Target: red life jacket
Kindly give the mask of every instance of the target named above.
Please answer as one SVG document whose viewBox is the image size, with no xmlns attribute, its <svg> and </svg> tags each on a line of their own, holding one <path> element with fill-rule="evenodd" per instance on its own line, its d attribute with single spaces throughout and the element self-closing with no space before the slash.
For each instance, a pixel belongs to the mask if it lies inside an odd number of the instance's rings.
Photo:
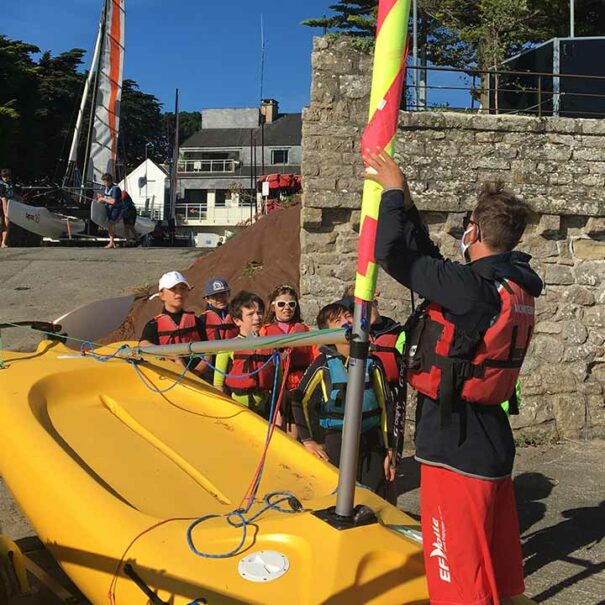
<svg viewBox="0 0 605 605">
<path fill-rule="evenodd" d="M 228 314 L 223 318 L 214 310 L 209 309 L 204 314 L 207 340 L 222 340 L 235 338 L 239 335 L 239 330 L 235 325 L 230 315 Z"/>
<path fill-rule="evenodd" d="M 388 332 L 369 337 L 371 341 L 370 348 L 371 355 L 379 359 L 384 369 L 386 379 L 389 384 L 399 384 L 400 368 L 401 355 L 395 346 L 402 328 L 399 326 L 400 332 Z"/>
<path fill-rule="evenodd" d="M 310 366 L 314 359 L 312 347 L 293 347 L 290 351 L 290 362 L 288 375 L 286 379 L 286 390 L 295 390 L 298 386 L 306 369 Z M 261 327 L 260 336 L 276 336 L 285 335 L 278 323 L 274 322 Z M 292 322 L 288 324 L 288 330 L 287 334 L 309 332 L 310 328 L 305 324 L 301 322 Z"/>
<path fill-rule="evenodd" d="M 443 426 L 450 422 L 452 401 L 458 396 L 468 402 L 489 405 L 499 405 L 513 396 L 518 375 L 530 342 L 535 322 L 534 298 L 517 284 L 509 280 L 504 280 L 497 284 L 501 302 L 500 312 L 481 338 L 471 359 L 463 359 L 450 356 L 450 350 L 454 339 L 455 325 L 446 319 L 440 306 L 432 303 L 426 306 L 419 320 L 415 322 L 406 345 L 406 359 L 408 382 L 414 389 L 431 398 L 439 400 Z"/>
<path fill-rule="evenodd" d="M 165 313 L 160 314 L 155 317 L 160 345 L 183 343 L 192 342 L 202 340 L 201 336 L 198 331 L 196 317 L 193 312 L 183 311 L 180 322 L 178 326 L 169 315 Z"/>
<path fill-rule="evenodd" d="M 228 392 L 238 395 L 252 395 L 269 390 L 273 386 L 274 370 L 274 363 L 266 363 L 270 356 L 270 352 L 257 350 L 234 351 L 232 359 L 233 361 L 229 373 L 225 378 L 224 384 Z"/>
</svg>

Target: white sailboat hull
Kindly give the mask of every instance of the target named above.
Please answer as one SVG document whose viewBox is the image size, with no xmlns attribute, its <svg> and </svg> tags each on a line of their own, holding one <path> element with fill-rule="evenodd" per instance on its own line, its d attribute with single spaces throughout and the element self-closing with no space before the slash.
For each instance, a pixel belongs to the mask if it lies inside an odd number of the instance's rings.
<svg viewBox="0 0 605 605">
<path fill-rule="evenodd" d="M 100 227 L 107 230 L 109 225 L 107 213 L 107 205 L 96 201 L 92 201 L 91 206 L 91 220 Z M 146 217 L 137 216 L 136 222 L 134 226 L 135 231 L 139 236 L 143 236 L 149 234 L 155 229 L 156 221 Z M 122 238 L 126 236 L 123 222 L 120 218 L 115 225 L 115 235 Z"/>
<path fill-rule="evenodd" d="M 52 212 L 44 207 L 36 207 L 14 200 L 10 200 L 8 206 L 8 215 L 9 221 L 31 232 L 41 236 L 56 239 L 75 234 L 82 233 L 85 229 L 85 224 L 84 220 L 74 217 Z"/>
</svg>

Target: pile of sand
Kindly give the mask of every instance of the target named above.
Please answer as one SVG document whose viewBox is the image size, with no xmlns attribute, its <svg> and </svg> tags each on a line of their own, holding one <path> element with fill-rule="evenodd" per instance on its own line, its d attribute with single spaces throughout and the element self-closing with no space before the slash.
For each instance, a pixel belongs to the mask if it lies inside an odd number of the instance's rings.
<svg viewBox="0 0 605 605">
<path fill-rule="evenodd" d="M 254 292 L 266 300 L 272 290 L 283 283 L 291 284 L 298 289 L 299 279 L 300 244 L 299 238 L 300 224 L 300 205 L 277 210 L 246 229 L 212 252 L 201 257 L 188 269 L 182 271 L 193 288 L 186 307 L 197 312 L 203 311 L 203 292 L 205 281 L 215 277 L 221 277 L 227 280 L 234 294 L 243 289 Z M 144 324 L 161 311 L 161 303 L 158 299 L 148 300 L 148 296 L 156 291 L 157 284 L 141 289 L 141 297 L 136 301 L 128 318 L 116 333 L 112 334 L 108 341 L 139 339 Z M 180 266 L 174 270 L 183 270 Z"/>
</svg>

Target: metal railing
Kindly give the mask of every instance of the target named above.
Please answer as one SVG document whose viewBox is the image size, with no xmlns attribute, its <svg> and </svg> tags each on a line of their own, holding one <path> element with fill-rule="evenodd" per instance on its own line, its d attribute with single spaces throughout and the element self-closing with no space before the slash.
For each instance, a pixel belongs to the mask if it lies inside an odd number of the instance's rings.
<svg viewBox="0 0 605 605">
<path fill-rule="evenodd" d="M 605 76 L 585 75 L 507 70 L 497 70 L 461 69 L 449 67 L 409 65 L 409 75 L 418 70 L 424 82 L 416 86 L 413 77 L 407 79 L 403 104 L 409 111 L 459 111 L 498 114 L 510 113 L 543 116 L 579 116 L 598 118 L 605 117 Z M 460 76 L 460 84 L 436 84 L 435 80 L 456 75 Z M 450 91 L 449 99 L 456 98 L 453 103 L 437 96 Z M 466 93 L 466 103 L 460 104 L 462 93 Z M 577 100 L 584 100 L 583 107 L 577 107 Z"/>
<path fill-rule="evenodd" d="M 251 210 L 249 206 L 240 205 L 236 206 L 209 206 L 205 203 L 180 203 L 176 205 L 176 217 L 177 224 L 188 225 L 212 224 L 229 225 L 237 225 L 249 218 Z"/>
<path fill-rule="evenodd" d="M 239 166 L 241 162 L 231 159 L 213 160 L 203 159 L 180 159 L 178 162 L 178 173 L 234 173 Z"/>
</svg>

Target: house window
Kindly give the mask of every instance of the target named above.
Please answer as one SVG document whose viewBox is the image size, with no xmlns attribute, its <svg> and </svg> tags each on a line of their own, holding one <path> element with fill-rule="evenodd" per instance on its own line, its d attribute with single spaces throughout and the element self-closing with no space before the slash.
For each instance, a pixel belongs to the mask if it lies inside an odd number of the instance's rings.
<svg viewBox="0 0 605 605">
<path fill-rule="evenodd" d="M 271 161 L 273 165 L 282 164 L 287 164 L 289 159 L 289 150 L 285 149 L 281 150 L 277 149 L 271 151 Z"/>
<path fill-rule="evenodd" d="M 226 190 L 215 190 L 215 207 L 225 207 L 227 198 L 231 198 L 230 191 Z"/>
</svg>

